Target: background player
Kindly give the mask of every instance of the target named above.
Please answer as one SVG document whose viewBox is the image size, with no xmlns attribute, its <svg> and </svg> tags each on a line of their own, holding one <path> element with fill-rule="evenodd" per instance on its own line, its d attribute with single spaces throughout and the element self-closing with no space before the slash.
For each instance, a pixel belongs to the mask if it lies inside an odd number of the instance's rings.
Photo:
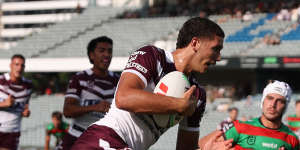
<svg viewBox="0 0 300 150">
<path fill-rule="evenodd" d="M 25 57 L 19 54 L 16 54 L 11 57 L 10 72 L 4 74 L 0 76 L 0 140 L 0 150 L 17 150 L 19 141 L 22 117 L 29 117 L 30 115 L 29 105 L 29 101 L 32 91 L 32 85 L 31 81 L 27 80 L 22 76 L 24 72 L 25 66 Z"/>
<path fill-rule="evenodd" d="M 71 150 L 86 149 L 99 149 L 99 150 L 112 148 L 119 149 L 123 149 L 146 150 L 157 141 L 160 135 L 172 126 L 162 127 L 158 126 L 153 118 L 152 114 L 180 114 L 186 116 L 180 123 L 177 141 L 177 150 L 196 149 L 199 135 L 199 126 L 206 104 L 206 95 L 204 89 L 201 88 L 195 77 L 196 73 L 205 73 L 209 66 L 214 64 L 221 59 L 220 52 L 223 47 L 224 32 L 217 24 L 207 19 L 197 17 L 192 18 L 185 22 L 179 33 L 176 46 L 176 50 L 172 53 L 153 46 L 145 46 L 132 53 L 122 74 L 117 89 L 112 107 L 108 113 L 104 118 L 88 128 L 88 129 L 76 142 Z M 185 93 L 184 98 L 177 98 L 153 94 L 153 89 L 160 79 L 166 74 L 175 70 L 180 71 L 187 75 L 191 84 L 194 85 Z"/>
<path fill-rule="evenodd" d="M 244 122 L 236 121 L 228 125 L 231 128 L 223 130 L 225 139 L 233 139 L 233 145 L 235 149 L 272 149 L 276 150 L 280 149 L 297 150 L 299 149 L 299 141 L 296 135 L 286 126 L 282 122 L 282 117 L 291 99 L 292 91 L 290 87 L 286 82 L 275 81 L 267 85 L 264 90 L 261 104 L 262 108 L 262 114 L 259 118 L 255 118 L 251 120 Z M 205 147 L 206 142 L 213 136 L 220 131 L 216 131 L 203 138 L 199 142 L 199 147 Z"/>
<path fill-rule="evenodd" d="M 60 143 L 63 137 L 68 130 L 69 125 L 65 122 L 64 122 L 62 117 L 63 117 L 61 112 L 57 111 L 54 111 L 51 116 L 52 122 L 48 124 L 46 129 L 45 144 L 45 150 L 49 150 L 50 144 L 51 135 L 53 135 L 56 139 L 56 147 Z"/>
<path fill-rule="evenodd" d="M 298 100 L 296 100 L 295 105 L 295 113 L 296 114 L 290 115 L 286 118 L 288 122 L 288 127 L 297 134 L 298 137 L 300 137 L 300 129 L 299 131 L 300 127 L 300 99 Z"/>
<path fill-rule="evenodd" d="M 68 150 L 87 127 L 92 123 L 102 118 L 109 109 L 115 90 L 119 77 L 116 73 L 109 71 L 108 70 L 112 57 L 113 45 L 113 40 L 105 36 L 101 36 L 90 41 L 87 47 L 87 53 L 90 61 L 93 65 L 92 69 L 85 70 L 74 75 L 70 81 L 65 97 L 65 102 L 63 112 L 65 116 L 70 118 L 74 118 L 73 122 L 69 129 L 68 133 L 64 136 L 62 144 L 63 150 Z"/>
<path fill-rule="evenodd" d="M 217 129 L 219 130 L 225 127 L 226 129 L 226 125 L 227 125 L 236 120 L 237 120 L 238 116 L 238 108 L 234 107 L 229 109 L 228 108 L 229 117 L 228 117 L 221 122 L 218 126 Z"/>
</svg>

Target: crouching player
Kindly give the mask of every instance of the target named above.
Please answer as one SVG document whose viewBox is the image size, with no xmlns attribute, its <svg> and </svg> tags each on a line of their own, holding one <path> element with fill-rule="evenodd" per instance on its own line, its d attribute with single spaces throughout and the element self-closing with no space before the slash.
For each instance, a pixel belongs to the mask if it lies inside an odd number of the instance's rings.
<svg viewBox="0 0 300 150">
<path fill-rule="evenodd" d="M 299 141 L 297 137 L 287 126 L 282 123 L 282 117 L 287 108 L 289 101 L 290 103 L 292 91 L 290 87 L 287 83 L 278 81 L 274 81 L 266 86 L 264 90 L 261 104 L 262 110 L 262 114 L 260 117 L 247 121 L 243 122 L 239 121 L 235 121 L 229 124 L 221 129 L 224 133 L 219 140 L 230 139 L 234 139 L 232 144 L 234 148 L 239 150 L 250 149 L 261 150 L 265 149 L 272 150 L 270 149 L 279 150 L 299 150 Z M 200 148 L 205 146 L 211 139 L 213 137 L 221 131 L 216 131 L 199 140 L 199 144 Z"/>
</svg>

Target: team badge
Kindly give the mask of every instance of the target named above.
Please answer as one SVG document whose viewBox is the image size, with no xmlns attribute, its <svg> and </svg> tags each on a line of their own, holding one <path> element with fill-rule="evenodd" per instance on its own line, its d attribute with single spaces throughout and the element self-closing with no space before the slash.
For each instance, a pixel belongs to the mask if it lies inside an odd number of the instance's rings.
<svg viewBox="0 0 300 150">
<path fill-rule="evenodd" d="M 256 137 L 254 136 L 249 136 L 247 139 L 248 146 L 249 145 L 253 145 L 255 143 Z"/>
</svg>

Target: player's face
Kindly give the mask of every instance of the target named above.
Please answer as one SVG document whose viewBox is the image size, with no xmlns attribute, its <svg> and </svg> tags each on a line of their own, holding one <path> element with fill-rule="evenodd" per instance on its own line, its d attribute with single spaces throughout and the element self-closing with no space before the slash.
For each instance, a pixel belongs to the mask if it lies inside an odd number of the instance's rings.
<svg viewBox="0 0 300 150">
<path fill-rule="evenodd" d="M 272 121 L 276 121 L 281 120 L 284 110 L 286 106 L 286 101 L 284 97 L 278 94 L 273 93 L 269 93 L 265 98 L 263 104 L 263 115 L 267 120 Z"/>
<path fill-rule="evenodd" d="M 60 126 L 61 122 L 62 121 L 56 118 L 57 117 L 52 117 L 52 123 L 53 123 L 55 128 L 58 128 Z"/>
<path fill-rule="evenodd" d="M 94 51 L 90 53 L 90 56 L 94 63 L 94 68 L 98 69 L 102 71 L 106 71 L 108 68 L 110 64 L 112 57 L 112 45 L 106 42 L 98 42 Z"/>
<path fill-rule="evenodd" d="M 237 119 L 238 115 L 238 111 L 234 110 L 232 110 L 229 114 L 231 119 L 233 120 L 231 121 L 235 121 Z"/>
<path fill-rule="evenodd" d="M 10 74 L 12 78 L 21 78 L 22 75 L 24 71 L 25 67 L 25 61 L 23 59 L 19 58 L 15 58 L 11 61 L 10 68 Z"/>
<path fill-rule="evenodd" d="M 199 72 L 202 73 L 206 72 L 209 66 L 211 65 L 215 65 L 217 61 L 219 61 L 221 60 L 221 56 L 220 52 L 223 47 L 223 38 L 219 37 L 220 36 L 215 36 L 213 40 L 207 39 L 199 39 L 198 42 L 199 45 L 197 47 L 198 50 L 196 51 L 195 55 L 192 60 L 192 67 L 193 71 Z"/>
</svg>

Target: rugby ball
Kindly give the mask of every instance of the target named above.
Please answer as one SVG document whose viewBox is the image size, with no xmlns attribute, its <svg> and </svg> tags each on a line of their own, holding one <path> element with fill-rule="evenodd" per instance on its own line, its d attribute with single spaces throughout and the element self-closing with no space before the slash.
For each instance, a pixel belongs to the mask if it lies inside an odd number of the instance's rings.
<svg viewBox="0 0 300 150">
<path fill-rule="evenodd" d="M 174 71 L 167 74 L 159 81 L 154 90 L 154 93 L 162 95 L 175 97 L 178 98 L 182 98 L 185 92 L 190 88 L 190 84 L 186 76 L 181 72 L 177 71 Z M 153 117 L 157 125 L 164 128 L 170 127 L 176 125 L 179 121 L 183 119 L 183 116 L 179 116 L 178 114 L 174 114 L 170 115 L 153 115 Z"/>
</svg>

